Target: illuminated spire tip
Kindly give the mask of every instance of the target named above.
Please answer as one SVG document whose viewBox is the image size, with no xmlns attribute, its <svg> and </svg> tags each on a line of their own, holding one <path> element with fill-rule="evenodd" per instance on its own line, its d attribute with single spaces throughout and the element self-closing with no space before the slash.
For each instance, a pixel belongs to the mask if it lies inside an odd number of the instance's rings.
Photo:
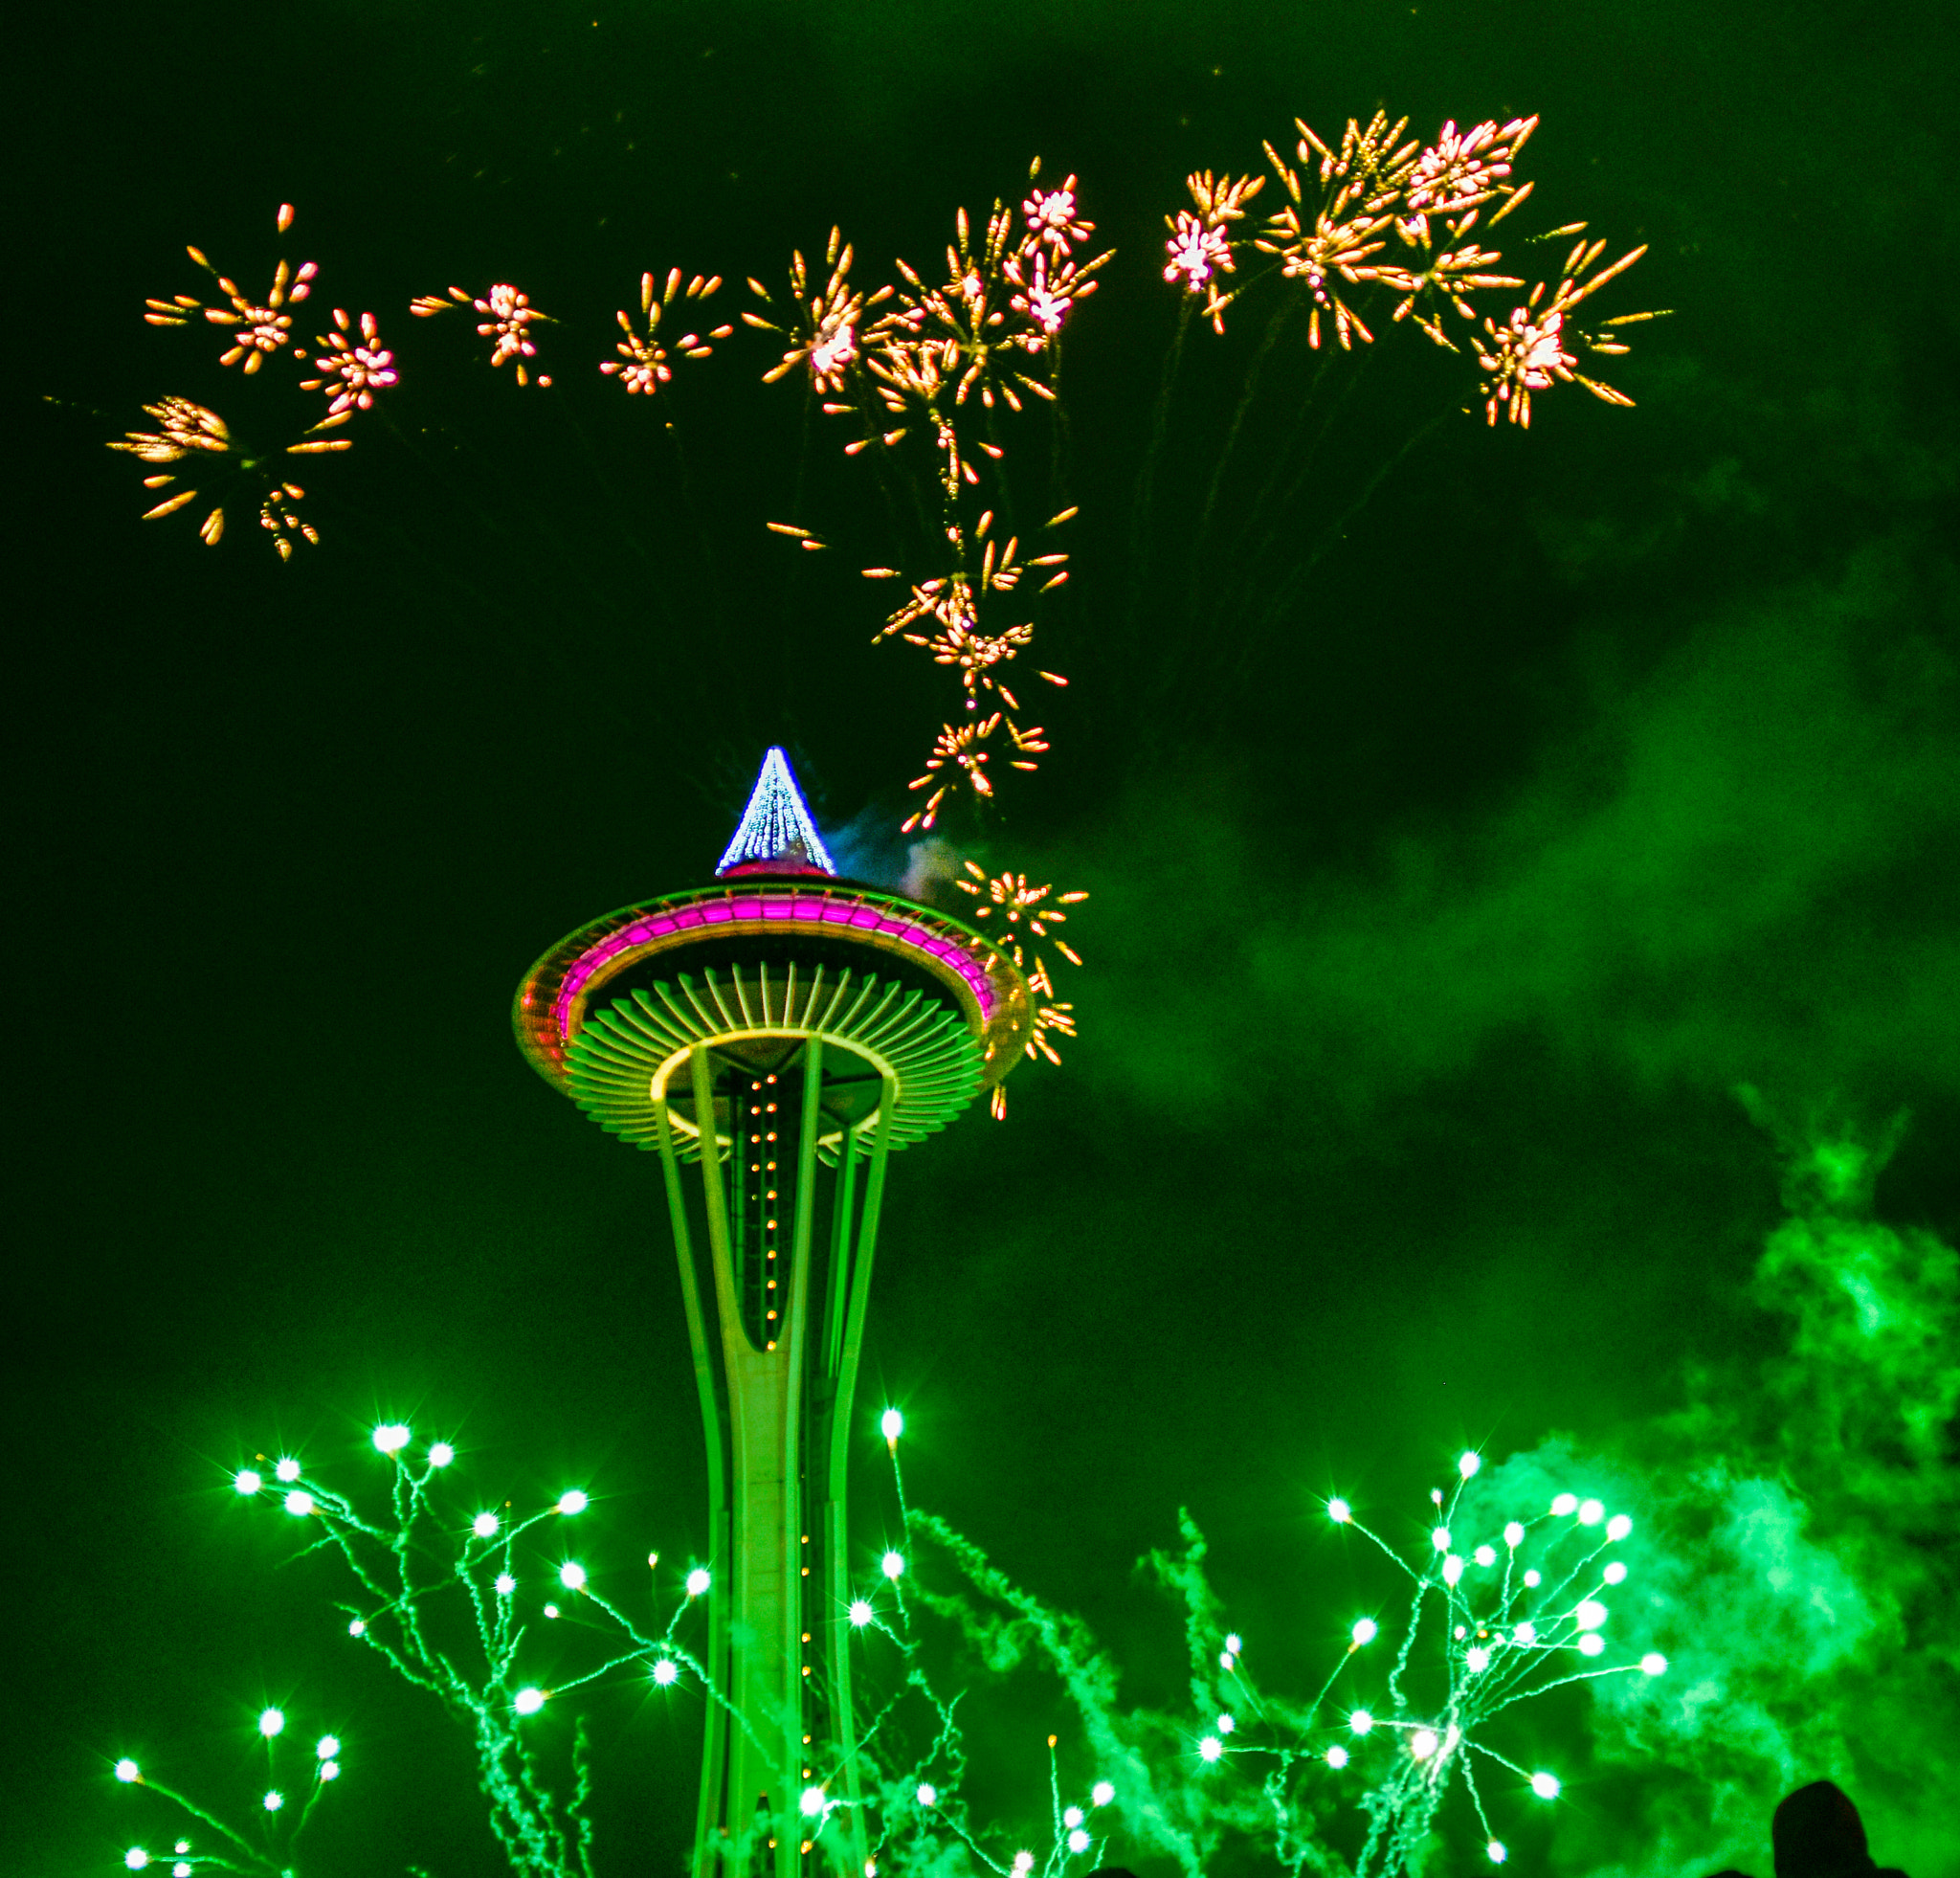
<svg viewBox="0 0 1960 1878">
<path fill-rule="evenodd" d="M 835 876 L 835 866 L 822 843 L 781 748 L 770 748 L 738 828 L 716 869 L 718 877 L 733 871 L 817 871 Z"/>
</svg>

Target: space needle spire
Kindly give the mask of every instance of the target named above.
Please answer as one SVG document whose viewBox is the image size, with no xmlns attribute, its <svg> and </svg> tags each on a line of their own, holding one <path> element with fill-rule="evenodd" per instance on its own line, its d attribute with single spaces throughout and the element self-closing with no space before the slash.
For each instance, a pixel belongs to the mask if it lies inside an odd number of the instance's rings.
<svg viewBox="0 0 1960 1878">
<path fill-rule="evenodd" d="M 837 871 L 814 826 L 782 749 L 770 748 L 737 829 L 715 870 L 719 878 L 737 872 L 786 871 L 818 871 L 834 877 Z"/>
</svg>

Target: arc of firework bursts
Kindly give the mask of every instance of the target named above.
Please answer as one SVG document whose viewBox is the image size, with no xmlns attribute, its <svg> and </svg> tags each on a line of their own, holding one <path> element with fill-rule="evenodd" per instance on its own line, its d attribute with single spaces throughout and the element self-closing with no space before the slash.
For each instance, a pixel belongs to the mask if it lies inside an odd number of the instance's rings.
<svg viewBox="0 0 1960 1878">
<path fill-rule="evenodd" d="M 962 434 L 974 410 L 1022 412 L 1024 393 L 1051 402 L 1060 330 L 1114 250 L 1077 257 L 1095 227 L 1079 212 L 1076 176 L 1043 192 L 1036 159 L 1019 219 L 997 198 L 978 238 L 963 208 L 938 285 L 900 258 L 899 280 L 866 292 L 852 287 L 853 252 L 832 229 L 821 288 L 800 251 L 792 255 L 787 309 L 752 278 L 747 284 L 772 316 L 744 311 L 743 322 L 789 342 L 765 383 L 806 368 L 829 415 L 857 415 L 860 433 L 844 451 L 895 453 L 915 428 L 930 437 L 947 554 L 908 588 L 875 638 L 902 637 L 960 678 L 964 718 L 942 724 L 912 789 L 926 795 L 901 828 L 930 831 L 947 800 L 964 784 L 977 801 L 994 796 L 993 757 L 1028 772 L 1050 748 L 1044 727 L 1024 724 L 1007 668 L 1034 640 L 1032 618 L 992 630 L 980 612 L 1013 593 L 1029 569 L 1050 570 L 1034 599 L 1068 581 L 1064 550 L 1019 558 L 1019 541 L 997 542 L 976 456 L 999 463 L 1004 446 Z M 1442 129 L 1428 147 L 1379 110 L 1365 127 L 1350 118 L 1337 152 L 1299 120 L 1298 169 L 1264 145 L 1287 199 L 1251 237 L 1234 234 L 1268 179 L 1197 172 L 1187 179 L 1194 208 L 1169 217 L 1167 280 L 1181 281 L 1216 332 L 1246 287 L 1273 273 L 1304 283 L 1310 347 L 1321 346 L 1323 314 L 1344 350 L 1375 338 L 1354 302 L 1365 289 L 1396 294 L 1390 323 L 1409 320 L 1446 350 L 1464 350 L 1445 329 L 1444 308 L 1474 322 L 1480 294 L 1525 287 L 1523 278 L 1491 271 L 1503 257 L 1468 237 L 1488 207 L 1493 228 L 1533 192 L 1512 175 L 1537 117 Z M 1465 339 L 1481 371 L 1485 416 L 1529 426 L 1533 392 L 1576 382 L 1609 404 L 1631 405 L 1626 395 L 1580 371 L 1570 343 L 1608 357 L 1629 349 L 1614 330 L 1661 314 L 1623 314 L 1588 332 L 1568 322 L 1574 309 L 1645 253 L 1640 247 L 1595 272 L 1606 243 L 1580 238 L 1553 287 L 1538 281 L 1502 323 L 1487 315 Z M 109 445 L 155 464 L 198 460 L 222 486 L 199 531 L 212 546 L 223 535 L 229 483 L 244 480 L 283 560 L 298 539 L 319 542 L 295 506 L 305 493 L 256 447 L 240 447 L 217 413 L 174 396 L 145 410 L 162 427 Z M 149 324 L 183 327 L 198 313 L 232 335 L 220 363 L 251 376 L 281 349 L 303 361 L 288 309 L 311 296 L 319 266 L 279 261 L 264 300 L 254 301 L 191 247 L 225 300 L 210 306 L 190 294 L 146 302 Z M 370 313 L 354 327 L 340 308 L 301 388 L 326 393 L 329 413 L 282 454 L 344 452 L 352 439 L 317 436 L 367 411 L 398 375 Z M 641 276 L 641 328 L 618 311 L 624 340 L 599 368 L 632 393 L 651 394 L 672 379 L 672 358 L 704 359 L 733 325 L 659 341 L 659 320 L 680 301 L 705 302 L 723 281 L 673 269 L 657 298 L 653 273 Z M 475 297 L 458 286 L 411 302 L 417 318 L 470 307 L 495 368 L 512 360 L 519 386 L 530 384 L 538 326 L 551 319 L 506 281 Z M 1031 980 L 1040 1000 L 1028 1052 L 1055 1059 L 1053 1037 L 1074 1035 L 1072 1006 L 1058 1001 L 1038 954 Z M 200 496 L 194 485 L 161 501 L 145 519 L 170 514 Z M 827 545 L 800 525 L 768 525 L 808 550 Z M 1247 252 L 1273 257 L 1259 275 L 1239 274 Z M 1535 240 L 1584 236 L 1586 223 L 1571 223 Z M 899 569 L 865 568 L 869 579 L 904 579 Z M 145 480 L 154 489 L 178 481 L 174 469 Z M 1044 533 L 1074 518 L 1073 506 L 1050 519 Z M 964 519 L 969 503 L 986 503 L 970 529 Z M 282 235 L 294 220 L 287 204 L 276 218 Z"/>
<path fill-rule="evenodd" d="M 1256 282 L 1274 274 L 1301 283 L 1308 298 L 1308 344 L 1321 347 L 1323 316 L 1344 350 L 1376 338 L 1354 302 L 1365 290 L 1397 295 L 1389 321 L 1410 321 L 1442 348 L 1475 357 L 1487 424 L 1503 413 L 1513 424 L 1529 427 L 1532 392 L 1575 382 L 1608 404 L 1631 406 L 1632 398 L 1579 370 L 1570 343 L 1591 353 L 1616 357 L 1630 349 L 1614 329 L 1665 316 L 1659 309 L 1617 316 L 1588 331 L 1567 323 L 1571 310 L 1642 257 L 1644 244 L 1587 278 L 1605 251 L 1604 239 L 1578 242 L 1548 296 L 1542 280 L 1502 320 L 1483 315 L 1481 328 L 1451 338 L 1442 315 L 1450 307 L 1467 324 L 1480 316 L 1475 295 L 1526 288 L 1524 278 L 1492 271 L 1503 257 L 1467 238 L 1492 204 L 1499 205 L 1482 224 L 1491 229 L 1530 197 L 1536 183 L 1514 181 L 1515 160 L 1541 121 L 1536 116 L 1459 129 L 1448 121 L 1431 145 L 1403 137 L 1409 121 L 1378 111 L 1365 127 L 1350 118 L 1337 152 L 1298 119 L 1297 168 L 1266 142 L 1267 163 L 1288 199 L 1250 236 L 1234 233 L 1267 180 L 1263 175 L 1217 178 L 1208 169 L 1186 178 L 1194 208 L 1168 216 L 1166 281 L 1180 282 L 1216 333 L 1223 334 L 1225 312 Z M 1271 256 L 1274 263 L 1254 276 L 1239 276 L 1239 261 L 1250 252 Z M 1578 221 L 1528 239 L 1534 243 L 1583 235 L 1588 224 Z"/>
<path fill-rule="evenodd" d="M 996 752 L 1007 768 L 1032 772 L 1050 747 L 1044 727 L 1025 723 L 1007 668 L 1035 640 L 1035 622 L 1027 616 L 991 631 L 981 611 L 1007 602 L 1033 569 L 1043 572 L 1029 604 L 1068 582 L 1067 552 L 1057 549 L 1021 558 L 1019 539 L 995 536 L 995 503 L 982 478 L 1006 457 L 1004 444 L 967 435 L 978 414 L 1022 414 L 1028 397 L 1052 403 L 1059 335 L 1074 306 L 1091 294 L 1114 249 L 1078 257 L 1096 226 L 1081 215 L 1074 173 L 1054 190 L 1040 190 L 1037 156 L 1018 216 L 997 197 L 978 236 L 964 206 L 955 213 L 955 240 L 945 249 L 945 280 L 932 284 L 903 257 L 894 262 L 898 279 L 865 291 L 851 283 L 855 251 L 833 227 L 824 253 L 822 284 L 801 251 L 792 253 L 785 303 L 753 277 L 746 283 L 768 311 L 744 311 L 743 322 L 786 342 L 779 361 L 763 375 L 771 384 L 803 368 L 826 415 L 855 417 L 858 434 L 842 448 L 853 458 L 870 450 L 891 459 L 913 433 L 929 439 L 946 551 L 939 565 L 914 578 L 886 566 L 861 570 L 867 580 L 904 580 L 908 596 L 889 615 L 873 642 L 896 637 L 921 649 L 960 681 L 964 716 L 942 724 L 911 791 L 925 792 L 924 803 L 902 821 L 902 832 L 931 831 L 949 797 L 964 785 L 977 802 L 993 799 Z M 1076 1035 L 1072 1004 L 1058 999 L 1048 968 L 1037 954 L 1031 969 L 1015 946 L 1037 1003 L 1026 1054 L 1059 1063 L 1053 1040 Z M 1010 872 L 991 883 L 982 913 L 1028 905 L 1053 891 Z M 814 551 L 828 545 L 799 524 L 771 523 L 768 529 Z M 1042 533 L 1061 527 L 1080 512 L 1072 505 L 1050 519 Z M 1062 675 L 1036 667 L 1037 679 L 1063 688 Z M 996 1086 L 990 1106 L 1003 1115 L 1005 1093 Z"/>
</svg>

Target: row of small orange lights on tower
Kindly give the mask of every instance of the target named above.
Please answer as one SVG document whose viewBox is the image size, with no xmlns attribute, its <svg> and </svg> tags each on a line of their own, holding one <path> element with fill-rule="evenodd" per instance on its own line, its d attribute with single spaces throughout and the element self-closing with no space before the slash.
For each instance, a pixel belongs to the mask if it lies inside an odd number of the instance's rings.
<svg viewBox="0 0 1960 1878">
<path fill-rule="evenodd" d="M 775 1152 L 779 1130 L 762 1125 L 779 1110 L 776 1101 L 750 1100 L 749 1112 L 754 1124 L 748 1139 L 759 1159 L 750 1163 L 750 1174 L 774 1175 L 778 1169 L 777 1159 L 768 1157 Z M 765 1187 L 766 1281 L 766 1323 L 773 1328 L 780 1320 L 774 1295 L 777 1291 L 778 1220 L 776 1215 L 777 1189 L 771 1184 Z M 763 1079 L 751 1081 L 751 1097 L 759 1098 L 777 1084 L 777 1077 L 773 1073 Z M 777 1340 L 772 1330 L 766 1338 L 766 1349 L 774 1351 Z"/>
</svg>

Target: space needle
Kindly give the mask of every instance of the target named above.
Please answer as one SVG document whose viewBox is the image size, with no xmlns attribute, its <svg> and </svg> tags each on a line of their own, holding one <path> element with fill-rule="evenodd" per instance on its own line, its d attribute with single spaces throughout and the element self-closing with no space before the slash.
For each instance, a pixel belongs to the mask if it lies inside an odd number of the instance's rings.
<svg viewBox="0 0 1960 1878">
<path fill-rule="evenodd" d="M 713 883 L 605 914 L 550 948 L 523 978 L 513 1008 L 518 1042 L 534 1068 L 610 1134 L 659 1156 L 706 1439 L 712 1579 L 706 1669 L 726 1702 L 708 1701 L 694 1878 L 799 1878 L 816 1846 L 842 1870 L 862 1871 L 858 1751 L 851 1690 L 852 1574 L 845 1502 L 853 1408 L 888 1157 L 943 1129 L 1005 1076 L 1024 1052 L 1034 1018 L 1029 985 L 1007 951 L 945 912 L 839 880 L 780 749 L 771 749 Z"/>
</svg>

